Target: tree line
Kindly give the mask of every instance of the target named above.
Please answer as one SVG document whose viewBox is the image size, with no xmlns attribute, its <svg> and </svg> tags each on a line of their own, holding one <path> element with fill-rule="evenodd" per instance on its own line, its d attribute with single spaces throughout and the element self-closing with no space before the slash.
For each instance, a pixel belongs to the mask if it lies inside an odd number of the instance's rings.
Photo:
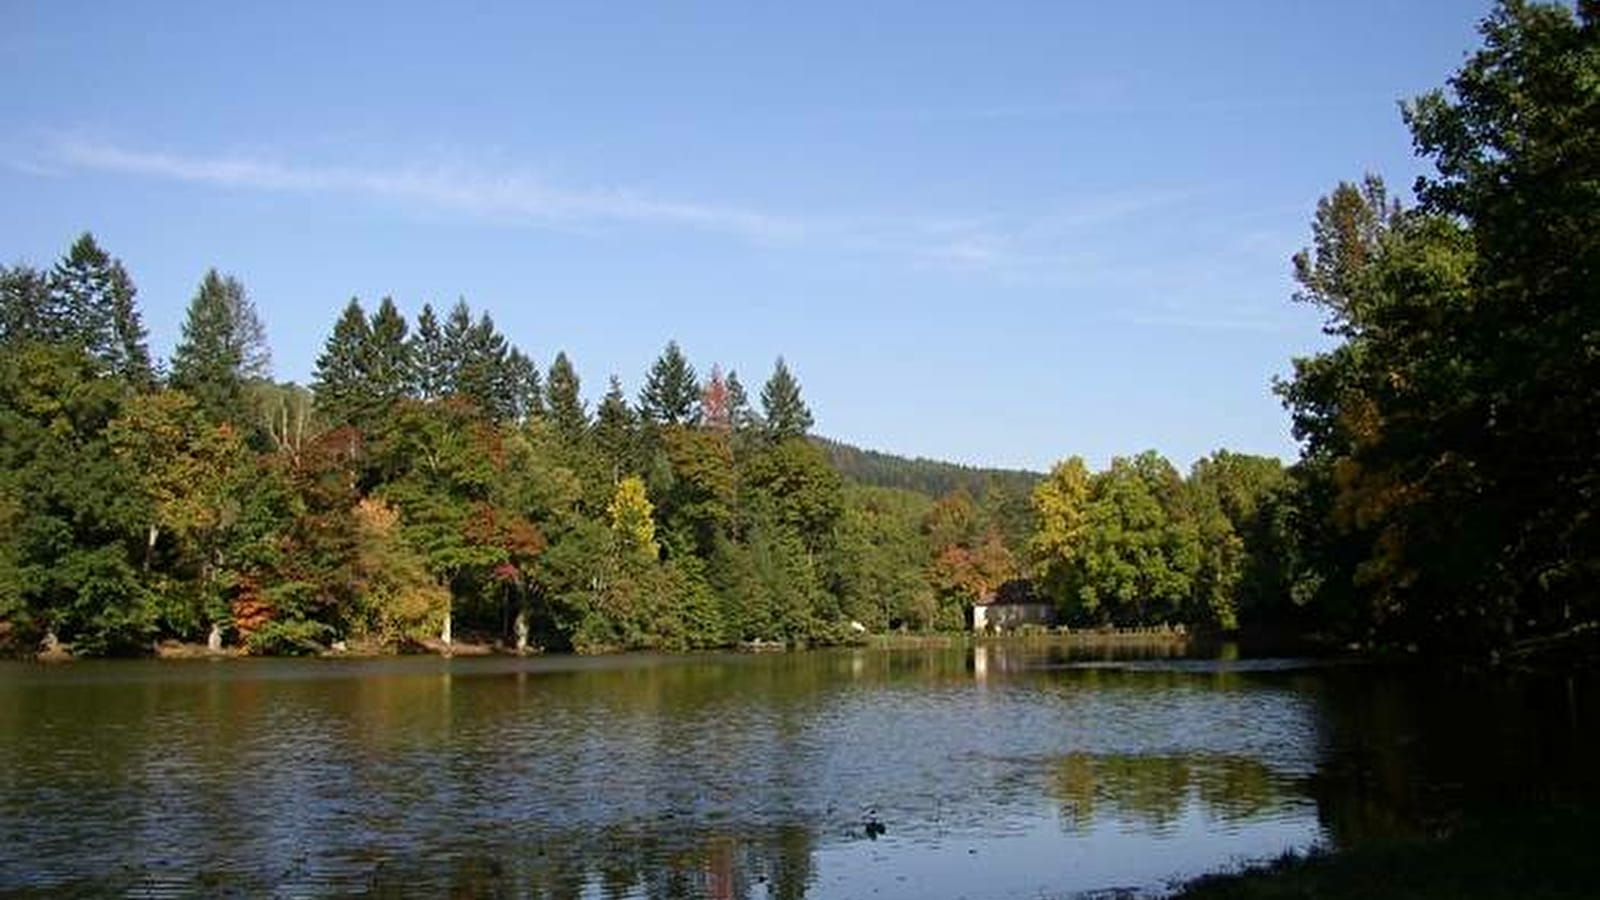
<svg viewBox="0 0 1600 900">
<path fill-rule="evenodd" d="M 754 399 L 734 371 L 700 371 L 669 341 L 631 399 L 614 375 L 592 409 L 564 351 L 543 368 L 464 301 L 408 319 L 388 297 L 369 309 L 353 298 L 332 326 L 309 387 L 272 381 L 264 329 L 243 284 L 214 270 L 200 280 L 170 362 L 152 361 L 128 271 L 86 233 L 50 268 L 0 267 L 0 639 L 20 647 L 66 640 L 81 652 L 139 652 L 159 638 L 234 642 L 256 652 L 305 652 L 339 641 L 389 649 L 447 644 L 462 630 L 515 646 L 582 650 L 721 647 L 754 640 L 827 644 L 866 630 L 961 628 L 974 602 L 1042 599 L 1070 625 L 1192 624 L 1224 630 L 1267 623 L 1367 642 L 1481 650 L 1593 628 L 1600 577 L 1600 253 L 1600 9 L 1506 1 L 1483 24 L 1485 42 L 1449 83 L 1404 107 L 1418 151 L 1436 166 L 1405 207 L 1376 176 L 1338 185 L 1315 209 L 1311 247 L 1293 259 L 1299 299 L 1323 309 L 1334 348 L 1299 360 L 1277 386 L 1304 450 L 1295 465 L 1221 450 L 1182 473 L 1154 451 L 1115 459 L 1099 473 L 1070 457 L 1046 475 L 955 468 L 862 452 L 818 439 L 797 378 L 781 357 Z"/>
<path fill-rule="evenodd" d="M 1029 494 L 1040 475 L 971 471 L 941 496 L 843 477 L 829 461 L 843 446 L 808 437 L 814 421 L 796 376 L 781 357 L 754 399 L 734 371 L 699 373 L 675 342 L 669 342 L 631 399 L 614 376 L 592 410 L 564 351 L 543 368 L 463 300 L 441 315 L 425 304 L 413 322 L 387 297 L 370 309 L 352 298 L 332 325 L 308 387 L 272 381 L 264 327 L 242 283 L 213 269 L 199 281 L 170 362 L 153 363 L 126 268 L 86 233 L 46 272 L 23 264 L 0 271 L 0 465 L 0 622 L 16 642 L 64 641 L 83 653 L 142 652 L 158 639 L 236 643 L 258 653 L 308 652 L 337 642 L 392 649 L 450 644 L 461 632 L 524 649 L 718 648 L 749 641 L 838 642 L 863 631 L 961 629 L 973 603 L 1027 590 L 1034 567 L 1062 573 L 1051 479 Z M 1181 619 L 1233 627 L 1222 600 L 1193 601 L 1189 593 L 1236 589 L 1239 530 L 1254 528 L 1254 498 L 1236 499 L 1213 473 L 1259 466 L 1266 482 L 1282 473 L 1275 461 L 1220 454 L 1185 481 L 1150 453 L 1173 481 L 1156 513 L 1115 524 L 1130 548 L 1151 539 L 1136 528 L 1178 529 L 1194 543 L 1164 563 L 1183 584 L 1154 601 L 1064 602 L 1077 622 Z M 1104 522 L 1109 529 L 1127 492 L 1109 491 Z M 879 471 L 895 471 L 894 457 L 856 453 Z M 957 472 L 909 460 L 899 471 Z"/>
</svg>

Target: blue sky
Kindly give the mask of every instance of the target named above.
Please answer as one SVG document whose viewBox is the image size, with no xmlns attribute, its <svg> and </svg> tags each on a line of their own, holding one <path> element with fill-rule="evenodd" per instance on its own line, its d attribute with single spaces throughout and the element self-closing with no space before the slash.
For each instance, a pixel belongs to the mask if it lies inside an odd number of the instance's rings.
<svg viewBox="0 0 1600 900">
<path fill-rule="evenodd" d="M 1396 102 L 1442 84 L 1472 47 L 1487 2 L 1338 2 L 610 4 L 99 4 L 7 2 L 0 61 L 0 260 L 47 265 L 85 228 L 130 268 L 156 352 L 168 354 L 201 274 L 213 265 L 242 279 L 267 324 L 278 377 L 305 381 L 339 309 L 354 294 L 370 304 L 389 294 L 408 312 L 465 298 L 543 365 L 564 348 L 595 399 L 615 372 L 632 393 L 668 338 L 676 338 L 703 373 L 716 361 L 756 388 L 782 353 L 798 374 L 821 433 L 869 447 L 978 464 L 1042 468 L 1071 453 L 1099 463 L 1153 447 L 1183 466 L 1218 447 L 1292 457 L 1296 451 L 1269 380 L 1324 343 L 1315 311 L 1292 304 L 1287 257 L 1306 242 L 1314 201 L 1338 181 L 1376 170 L 1404 190 L 1419 171 Z"/>
</svg>

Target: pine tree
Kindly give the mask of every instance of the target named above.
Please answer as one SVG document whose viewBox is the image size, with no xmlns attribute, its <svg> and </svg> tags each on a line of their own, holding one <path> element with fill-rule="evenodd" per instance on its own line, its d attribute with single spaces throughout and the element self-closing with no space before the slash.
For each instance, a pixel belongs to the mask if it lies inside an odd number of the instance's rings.
<svg viewBox="0 0 1600 900">
<path fill-rule="evenodd" d="M 154 372 L 147 344 L 147 334 L 135 303 L 136 289 L 120 262 L 113 260 L 111 303 L 110 313 L 112 337 L 108 361 L 112 372 L 132 385 L 142 388 L 151 386 L 154 381 Z"/>
<path fill-rule="evenodd" d="M 380 411 L 395 402 L 411 394 L 414 381 L 414 366 L 411 346 L 407 339 L 408 324 L 391 299 L 386 296 L 371 317 L 365 343 L 361 355 L 361 369 L 374 412 Z"/>
<path fill-rule="evenodd" d="M 458 392 L 458 377 L 471 352 L 470 345 L 473 322 L 470 309 L 464 299 L 458 299 L 446 319 L 441 338 L 443 363 L 440 368 L 449 375 L 442 391 L 446 395 Z"/>
<path fill-rule="evenodd" d="M 212 421 L 242 422 L 248 417 L 243 403 L 246 383 L 269 376 L 269 358 L 262 326 L 241 284 L 234 278 L 221 275 L 213 268 L 207 272 L 189 306 L 180 341 L 173 355 L 171 385 L 195 398 Z"/>
<path fill-rule="evenodd" d="M 662 425 L 693 424 L 699 391 L 695 372 L 682 353 L 676 341 L 671 340 L 653 365 L 639 398 L 639 412 L 645 420 Z"/>
<path fill-rule="evenodd" d="M 493 421 L 505 421 L 515 418 L 515 395 L 507 365 L 509 349 L 504 337 L 498 333 L 490 316 L 484 312 L 475 323 L 463 299 L 453 307 L 444 329 L 443 342 L 446 367 L 451 374 L 449 393 L 468 401 L 477 407 L 483 415 Z"/>
<path fill-rule="evenodd" d="M 519 349 L 513 347 L 508 354 L 505 368 L 513 402 L 513 419 L 524 421 L 540 416 L 544 413 L 543 392 L 540 375 L 537 367 L 531 359 Z"/>
<path fill-rule="evenodd" d="M 777 360 L 773 374 L 762 389 L 761 396 L 765 417 L 765 429 L 768 436 L 775 440 L 804 436 L 814 424 L 811 413 L 801 398 L 799 384 L 786 365 L 781 355 Z"/>
<path fill-rule="evenodd" d="M 362 421 L 369 408 L 363 357 L 370 337 L 370 323 L 358 299 L 351 298 L 326 343 L 323 353 L 318 358 L 312 384 L 317 408 L 331 423 L 352 424 Z"/>
<path fill-rule="evenodd" d="M 588 417 L 580 392 L 580 379 L 565 353 L 559 352 L 552 363 L 546 381 L 546 404 L 550 419 L 558 434 L 570 442 L 584 434 L 588 428 Z"/>
<path fill-rule="evenodd" d="M 89 232 L 84 232 L 52 269 L 49 281 L 50 296 L 44 317 L 44 335 L 47 340 L 77 343 L 97 358 L 103 358 L 112 343 L 112 327 L 108 297 L 112 289 L 111 260 Z"/>
<path fill-rule="evenodd" d="M 436 315 L 430 304 L 425 304 L 418 318 L 416 330 L 410 340 L 414 383 L 413 394 L 423 400 L 434 400 L 445 396 L 452 380 L 452 374 L 447 363 L 444 338 Z"/>
<path fill-rule="evenodd" d="M 735 431 L 742 431 L 758 427 L 761 423 L 751 404 L 747 393 L 735 370 L 729 370 L 726 380 L 728 416 Z"/>
<path fill-rule="evenodd" d="M 614 375 L 610 377 L 608 390 L 598 407 L 592 431 L 597 449 L 610 471 L 613 481 L 620 479 L 623 475 L 636 470 L 637 446 L 637 419 L 627 401 L 618 377 Z"/>
<path fill-rule="evenodd" d="M 42 339 L 78 343 L 114 375 L 139 385 L 148 385 L 153 378 L 145 331 L 135 304 L 136 289 L 120 261 L 109 256 L 86 231 L 51 271 L 48 296 L 38 320 Z"/>
</svg>

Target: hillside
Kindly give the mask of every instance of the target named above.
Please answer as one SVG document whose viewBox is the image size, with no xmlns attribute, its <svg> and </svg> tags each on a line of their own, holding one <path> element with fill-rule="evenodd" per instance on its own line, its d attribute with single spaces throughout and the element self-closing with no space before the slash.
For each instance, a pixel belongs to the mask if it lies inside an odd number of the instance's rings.
<svg viewBox="0 0 1600 900">
<path fill-rule="evenodd" d="M 999 485 L 1020 496 L 1027 496 L 1042 478 L 1043 474 L 1022 470 L 982 468 L 922 458 L 909 458 L 862 448 L 826 438 L 812 437 L 812 442 L 824 451 L 832 465 L 847 478 L 865 485 L 906 489 L 937 497 L 963 486 L 974 498 L 983 496 L 991 485 Z"/>
</svg>

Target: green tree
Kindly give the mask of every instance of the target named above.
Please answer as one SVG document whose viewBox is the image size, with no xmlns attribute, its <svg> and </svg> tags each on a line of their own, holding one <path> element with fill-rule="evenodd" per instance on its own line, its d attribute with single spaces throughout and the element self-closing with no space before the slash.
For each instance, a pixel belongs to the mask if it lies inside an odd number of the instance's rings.
<svg viewBox="0 0 1600 900">
<path fill-rule="evenodd" d="M 804 437 L 814 423 L 811 412 L 801 398 L 799 384 L 780 355 L 777 360 L 772 374 L 762 389 L 761 398 L 764 415 L 766 433 L 770 439 L 778 441 Z"/>
<path fill-rule="evenodd" d="M 430 304 L 425 304 L 417 319 L 417 328 L 410 339 L 411 355 L 414 366 L 414 395 L 423 400 L 433 400 L 441 398 L 448 393 L 453 380 L 445 347 L 444 337 L 435 312 Z"/>
<path fill-rule="evenodd" d="M 917 493 L 889 488 L 847 486 L 829 566 L 831 586 L 848 618 L 878 632 L 905 625 L 923 629 L 935 626 L 937 609 L 931 585 L 923 573 L 932 554 L 920 528 L 932 505 L 928 498 Z"/>
<path fill-rule="evenodd" d="M 318 410 L 331 422 L 337 424 L 359 424 L 372 412 L 372 400 L 366 380 L 366 350 L 370 342 L 370 322 L 358 299 L 352 297 L 336 323 L 317 361 L 312 384 Z"/>
<path fill-rule="evenodd" d="M 363 375 L 367 393 L 377 410 L 382 410 L 412 394 L 416 376 L 415 362 L 408 336 L 408 324 L 390 297 L 385 297 L 371 316 L 359 367 Z"/>
<path fill-rule="evenodd" d="M 0 266 L 0 345 L 15 346 L 27 341 L 48 340 L 47 324 L 50 302 L 48 278 L 32 267 L 20 264 L 14 267 Z"/>
<path fill-rule="evenodd" d="M 120 380 L 104 377 L 104 368 L 81 344 L 32 344 L 0 355 L 0 498 L 13 527 L 0 537 L 6 548 L 1 555 L 17 580 L 8 602 L 20 611 L 24 632 L 57 636 L 82 652 L 125 652 L 145 647 L 157 631 L 155 599 L 140 579 L 137 564 L 149 515 L 133 469 L 109 451 L 106 426 L 119 415 L 126 392 Z"/>
<path fill-rule="evenodd" d="M 519 349 L 512 347 L 508 354 L 506 364 L 506 376 L 512 401 L 513 421 L 525 421 L 544 414 L 544 390 L 538 369 L 534 362 Z"/>
<path fill-rule="evenodd" d="M 229 614 L 227 601 L 239 568 L 232 532 L 238 530 L 254 466 L 238 429 L 232 423 L 210 423 L 193 398 L 171 390 L 131 396 L 119 417 L 107 425 L 107 436 L 112 453 L 137 474 L 137 486 L 148 514 L 142 570 L 148 575 L 160 540 L 170 546 L 171 572 L 179 581 L 164 584 L 161 593 L 173 601 L 162 605 L 163 625 L 169 632 L 193 638 L 203 626 L 214 631 L 213 643 L 220 642 L 220 631 Z"/>
<path fill-rule="evenodd" d="M 565 441 L 575 444 L 586 435 L 589 425 L 587 410 L 581 396 L 581 383 L 575 369 L 564 352 L 558 352 L 545 379 L 546 389 L 546 405 L 550 421 L 556 431 Z"/>
<path fill-rule="evenodd" d="M 203 411 L 215 421 L 250 422 L 246 399 L 246 386 L 269 376 L 270 360 L 263 327 L 241 283 L 212 269 L 207 272 L 188 308 L 180 339 L 172 360 L 171 385 L 195 397 Z"/>
<path fill-rule="evenodd" d="M 1035 492 L 1034 503 L 1041 527 L 1032 544 L 1042 590 L 1055 601 L 1068 621 L 1141 625 L 1194 616 L 1190 604 L 1200 563 L 1200 538 L 1193 518 L 1184 514 L 1184 484 L 1175 469 L 1154 451 L 1131 458 L 1117 457 L 1106 471 L 1087 477 L 1082 461 L 1074 457 L 1057 466 Z"/>
<path fill-rule="evenodd" d="M 493 422 L 506 422 L 518 419 L 517 398 L 522 385 L 517 384 L 508 362 L 511 349 L 487 313 L 482 313 L 475 322 L 465 301 L 458 301 L 447 319 L 442 336 L 446 370 L 451 373 L 449 393 L 472 404 Z"/>
<path fill-rule="evenodd" d="M 42 332 L 44 339 L 78 342 L 112 374 L 136 385 L 148 385 L 152 379 L 151 361 L 146 344 L 146 336 L 135 302 L 136 289 L 121 262 L 107 254 L 87 231 L 78 238 L 52 270 Z"/>
<path fill-rule="evenodd" d="M 1292 589 L 1289 579 L 1289 551 L 1279 521 L 1291 487 L 1287 473 L 1277 459 L 1220 451 L 1195 463 L 1186 484 L 1186 511 L 1196 527 L 1202 557 L 1195 581 L 1197 610 L 1225 629 L 1256 621 L 1286 618 Z"/>
<path fill-rule="evenodd" d="M 726 380 L 728 413 L 735 430 L 746 430 L 759 427 L 761 423 L 750 401 L 747 392 L 735 371 L 730 369 Z"/>
<path fill-rule="evenodd" d="M 1038 591 L 1064 609 L 1070 609 L 1080 593 L 1084 576 L 1084 557 L 1087 550 L 1090 528 L 1091 476 L 1082 457 L 1073 456 L 1056 464 L 1046 478 L 1037 485 L 1032 494 L 1032 503 L 1037 527 L 1029 543 Z"/>
<path fill-rule="evenodd" d="M 684 356 L 676 341 L 669 341 L 662 353 L 654 363 L 641 390 L 638 406 L 641 419 L 657 425 L 681 425 L 694 423 L 699 390 L 695 371 Z"/>
<path fill-rule="evenodd" d="M 610 378 L 608 390 L 598 407 L 592 429 L 595 447 L 613 483 L 619 481 L 624 475 L 639 472 L 639 445 L 636 415 L 627 402 L 619 379 L 614 375 Z"/>
</svg>

